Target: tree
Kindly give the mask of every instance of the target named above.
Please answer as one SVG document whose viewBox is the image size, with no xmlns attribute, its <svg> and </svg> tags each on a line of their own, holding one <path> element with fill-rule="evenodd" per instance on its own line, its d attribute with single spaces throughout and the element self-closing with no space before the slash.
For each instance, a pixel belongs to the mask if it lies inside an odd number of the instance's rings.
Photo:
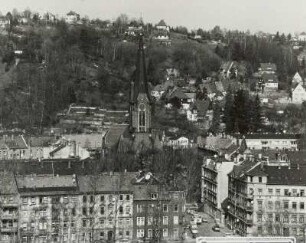
<svg viewBox="0 0 306 243">
<path fill-rule="evenodd" d="M 233 108 L 234 103 L 234 99 L 233 94 L 231 88 L 232 87 L 229 87 L 225 97 L 224 115 L 224 120 L 226 127 L 226 132 L 228 133 L 232 133 L 234 130 L 234 121 L 235 123 L 234 114 L 235 116 Z"/>
<path fill-rule="evenodd" d="M 241 90 L 237 91 L 234 98 L 233 113 L 235 120 L 234 118 L 235 123 L 234 123 L 236 127 L 233 130 L 238 129 L 239 133 L 244 134 L 248 132 L 249 127 L 249 123 L 248 106 L 247 108 L 248 100 L 248 95 L 245 91 Z"/>
<path fill-rule="evenodd" d="M 210 128 L 210 131 L 214 134 L 218 134 L 220 130 L 220 125 L 221 111 L 221 107 L 219 103 L 217 102 L 213 107 L 213 115 L 212 124 Z"/>
</svg>

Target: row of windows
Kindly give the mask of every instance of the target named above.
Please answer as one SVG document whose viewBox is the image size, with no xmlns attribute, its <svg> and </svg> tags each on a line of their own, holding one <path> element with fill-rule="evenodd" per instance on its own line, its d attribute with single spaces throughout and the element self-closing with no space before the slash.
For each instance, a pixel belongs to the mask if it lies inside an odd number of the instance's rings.
<svg viewBox="0 0 306 243">
<path fill-rule="evenodd" d="M 137 217 L 137 223 L 136 221 L 137 226 L 144 226 L 145 224 L 145 217 Z M 151 217 L 150 215 L 147 219 L 147 224 L 150 225 L 151 225 L 156 223 L 156 219 L 153 219 L 152 215 Z M 163 221 L 163 225 L 168 225 L 169 223 L 169 217 L 167 216 L 163 216 L 162 221 Z M 177 216 L 173 216 L 173 223 L 174 225 L 178 225 L 179 223 L 179 217 Z"/>
<path fill-rule="evenodd" d="M 288 222 L 295 223 L 304 223 L 304 215 L 299 215 L 295 214 L 289 215 L 288 214 L 284 215 L 277 213 L 275 214 L 269 213 L 265 216 L 262 214 L 258 213 L 257 216 L 257 222 L 262 222 L 266 221 L 271 222 L 279 222 L 290 223 Z"/>
<path fill-rule="evenodd" d="M 145 230 L 143 229 L 137 229 L 137 238 L 141 238 L 145 236 L 144 233 L 145 235 Z M 152 238 L 154 233 L 154 230 L 152 229 L 148 229 L 147 232 L 147 236 L 148 238 Z M 169 233 L 167 228 L 164 228 L 162 231 L 162 236 L 165 237 L 169 237 Z M 179 235 L 179 229 L 175 228 L 173 230 L 173 237 L 178 237 Z"/>
<path fill-rule="evenodd" d="M 89 214 L 90 215 L 97 213 L 94 209 L 93 205 L 92 207 L 86 208 L 88 207 L 83 207 L 82 210 L 82 214 L 85 216 Z M 130 206 L 126 206 L 124 211 L 124 207 L 123 206 L 119 206 L 118 211 L 119 214 L 121 215 L 125 213 L 126 214 L 130 214 L 131 212 L 131 208 Z M 100 208 L 100 213 L 101 215 L 105 215 L 106 211 L 106 207 L 102 206 Z M 111 215 L 113 213 L 114 209 L 113 205 L 109 205 L 108 207 L 108 211 Z"/>
<path fill-rule="evenodd" d="M 96 199 L 94 195 L 92 195 L 88 196 L 84 195 L 83 198 L 83 203 L 88 203 L 86 202 L 93 203 L 97 200 Z M 122 200 L 130 201 L 131 198 L 129 194 L 123 195 L 124 194 L 120 194 L 119 197 L 119 201 L 124 201 Z M 100 202 L 105 202 L 107 200 L 107 196 L 105 195 L 101 195 L 100 198 Z M 113 195 L 108 195 L 108 199 L 109 201 L 113 201 L 116 200 L 115 196 Z"/>
<path fill-rule="evenodd" d="M 287 196 L 305 196 L 305 190 L 303 189 L 297 190 L 299 189 L 292 189 L 291 191 L 288 189 L 284 189 L 282 195 Z M 274 195 L 274 191 L 275 191 L 275 195 L 280 196 L 281 194 L 281 189 L 277 189 L 269 188 L 268 191 L 268 195 Z M 263 194 L 263 190 L 262 188 L 258 188 L 258 194 L 261 195 Z M 259 177 L 259 182 L 262 182 L 262 177 Z M 253 191 L 253 189 L 249 189 L 251 190 L 250 193 L 254 192 Z"/>
<path fill-rule="evenodd" d="M 264 234 L 262 233 L 266 230 L 269 235 L 288 235 L 304 235 L 305 233 L 305 229 L 302 227 L 298 228 L 296 227 L 286 228 L 276 227 L 268 226 L 266 227 L 262 226 L 258 226 L 257 231 L 259 235 Z"/>
<path fill-rule="evenodd" d="M 267 208 L 273 210 L 275 205 L 275 209 L 281 209 L 281 201 L 277 201 L 273 202 L 274 201 L 268 201 L 267 204 Z M 289 209 L 290 207 L 290 202 L 288 201 L 283 201 L 283 209 Z M 291 202 L 291 209 L 298 209 L 298 203 L 296 202 Z M 263 209 L 263 202 L 262 200 L 258 200 L 258 209 Z M 304 202 L 300 202 L 299 205 L 299 209 L 304 209 L 305 207 L 305 206 Z"/>
<path fill-rule="evenodd" d="M 137 203 L 136 209 L 137 213 L 143 213 L 145 210 L 146 205 L 138 204 Z M 162 211 L 164 212 L 168 212 L 171 205 L 165 204 L 163 204 L 162 207 Z M 152 213 L 155 209 L 156 208 L 160 207 L 157 205 L 151 204 L 153 205 L 148 205 L 147 208 L 148 206 L 148 211 L 152 211 Z M 173 210 L 174 212 L 178 212 L 179 208 L 180 207 L 176 204 L 174 205 L 173 206 Z"/>
</svg>

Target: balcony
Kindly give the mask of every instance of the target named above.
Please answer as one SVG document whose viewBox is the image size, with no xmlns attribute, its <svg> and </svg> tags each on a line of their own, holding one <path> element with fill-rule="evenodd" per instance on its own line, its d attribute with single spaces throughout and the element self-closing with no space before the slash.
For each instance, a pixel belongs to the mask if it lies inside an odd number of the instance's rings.
<svg viewBox="0 0 306 243">
<path fill-rule="evenodd" d="M 5 202 L 7 203 L 3 203 L 2 208 L 18 208 L 19 204 L 16 202 Z"/>
<path fill-rule="evenodd" d="M 10 213 L 12 214 L 7 213 L 3 213 L 1 218 L 4 219 L 17 219 L 18 217 L 18 213 Z"/>
<path fill-rule="evenodd" d="M 253 220 L 251 219 L 247 219 L 246 222 L 248 226 L 252 226 L 253 224 Z"/>
<path fill-rule="evenodd" d="M 246 206 L 246 211 L 249 212 L 253 212 L 253 206 Z"/>
<path fill-rule="evenodd" d="M 18 231 L 18 228 L 16 227 L 2 227 L 1 230 L 2 233 L 13 233 Z"/>
</svg>

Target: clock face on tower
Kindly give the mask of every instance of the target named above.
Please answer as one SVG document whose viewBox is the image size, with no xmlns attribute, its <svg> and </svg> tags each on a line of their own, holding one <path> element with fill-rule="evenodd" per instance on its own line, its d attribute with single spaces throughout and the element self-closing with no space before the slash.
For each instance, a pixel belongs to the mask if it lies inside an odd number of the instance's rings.
<svg viewBox="0 0 306 243">
<path fill-rule="evenodd" d="M 145 105 L 142 103 L 140 104 L 139 105 L 139 109 L 142 111 L 146 110 L 145 109 Z"/>
</svg>

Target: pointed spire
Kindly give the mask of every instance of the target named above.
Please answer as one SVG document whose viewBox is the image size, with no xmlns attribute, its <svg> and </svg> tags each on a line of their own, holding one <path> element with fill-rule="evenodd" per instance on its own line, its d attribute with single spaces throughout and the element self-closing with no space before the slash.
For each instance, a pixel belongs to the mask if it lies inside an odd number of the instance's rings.
<svg viewBox="0 0 306 243">
<path fill-rule="evenodd" d="M 135 102 L 137 98 L 140 93 L 146 94 L 150 102 L 150 96 L 148 88 L 148 84 L 147 80 L 146 71 L 145 57 L 144 50 L 143 35 L 141 32 L 139 36 L 139 41 L 137 57 L 136 76 L 133 95 L 134 95 L 133 100 Z"/>
</svg>

